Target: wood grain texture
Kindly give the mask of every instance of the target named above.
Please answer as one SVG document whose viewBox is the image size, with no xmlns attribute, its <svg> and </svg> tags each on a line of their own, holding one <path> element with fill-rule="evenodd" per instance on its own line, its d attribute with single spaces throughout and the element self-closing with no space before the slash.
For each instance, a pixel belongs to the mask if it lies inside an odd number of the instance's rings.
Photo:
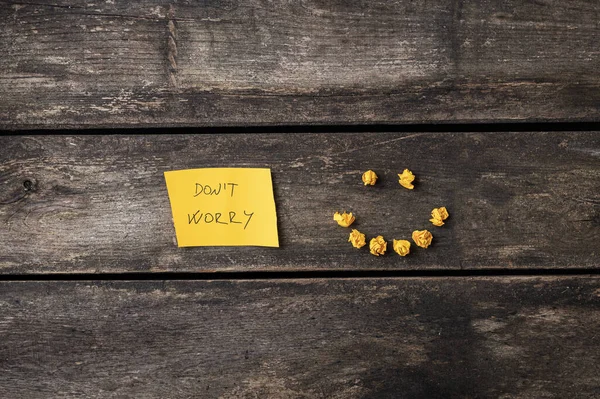
<svg viewBox="0 0 600 399">
<path fill-rule="evenodd" d="M 0 13 L 0 128 L 155 126 L 183 125 L 187 126 L 336 123 L 385 123 L 447 121 L 594 121 L 600 118 L 600 37 L 598 26 L 600 3 L 594 0 L 558 1 L 489 0 L 472 3 L 452 0 L 344 1 L 304 0 L 300 1 L 212 0 L 203 2 L 147 0 L 132 3 L 119 0 L 95 2 L 64 0 L 30 2 L 1 0 Z"/>
<path fill-rule="evenodd" d="M 594 277 L 550 278 L 482 278 L 388 279 L 177 282 L 5 282 L 0 284 L 0 386 L 3 396 L 11 399 L 62 398 L 192 398 L 468 398 L 592 398 L 600 395 L 600 280 Z"/>
<path fill-rule="evenodd" d="M 499 133 L 253 134 L 124 136 L 16 136 L 0 138 L 0 273 L 181 271 L 192 272 L 216 271 L 299 270 L 538 268 L 598 268 L 600 252 L 600 136 L 597 132 Z M 201 167 L 270 167 L 273 173 L 281 248 L 223 247 L 177 248 L 163 171 Z M 427 251 L 413 246 L 413 253 L 404 259 L 392 253 L 376 258 L 365 249 L 355 250 L 347 241 L 349 230 L 340 227 L 331 219 L 334 211 L 352 211 L 358 216 L 354 226 L 371 237 L 381 234 L 387 239 L 409 239 L 412 230 L 428 228 L 434 233 L 434 243 Z M 431 208 L 446 205 L 452 217 L 440 229 L 429 224 Z M 415 191 L 405 190 L 397 184 L 397 174 L 407 167 L 418 176 Z M 364 187 L 361 181 L 361 172 L 373 168 L 381 177 L 376 187 Z"/>
</svg>

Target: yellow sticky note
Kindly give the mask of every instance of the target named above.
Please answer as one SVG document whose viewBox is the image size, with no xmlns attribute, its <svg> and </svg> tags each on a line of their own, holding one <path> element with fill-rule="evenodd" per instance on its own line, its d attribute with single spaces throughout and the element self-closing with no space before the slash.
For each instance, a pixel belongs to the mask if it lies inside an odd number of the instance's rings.
<svg viewBox="0 0 600 399">
<path fill-rule="evenodd" d="M 259 246 L 278 247 L 277 220 L 270 168 L 203 168 L 164 172 L 179 247 L 198 246 Z"/>
</svg>

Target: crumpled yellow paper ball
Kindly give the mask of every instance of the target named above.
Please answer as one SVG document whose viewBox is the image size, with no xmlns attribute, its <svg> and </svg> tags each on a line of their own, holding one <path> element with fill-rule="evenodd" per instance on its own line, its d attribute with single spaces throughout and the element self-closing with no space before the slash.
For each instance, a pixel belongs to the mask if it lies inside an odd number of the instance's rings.
<svg viewBox="0 0 600 399">
<path fill-rule="evenodd" d="M 445 223 L 442 221 L 446 219 L 450 216 L 449 215 L 445 207 L 442 207 L 438 208 L 434 208 L 431 213 L 432 219 L 430 219 L 433 225 L 437 226 L 441 226 Z"/>
<path fill-rule="evenodd" d="M 376 256 L 377 256 L 385 254 L 387 247 L 387 243 L 384 239 L 383 236 L 380 235 L 370 240 L 370 246 L 369 244 L 370 252 L 370 253 Z"/>
<path fill-rule="evenodd" d="M 347 213 L 345 212 L 341 214 L 339 212 L 335 212 L 333 218 L 333 220 L 337 221 L 338 225 L 342 226 L 343 227 L 349 227 L 355 220 L 355 218 L 352 213 Z"/>
<path fill-rule="evenodd" d="M 394 238 L 393 243 L 393 250 L 401 256 L 405 256 L 409 254 L 410 252 L 410 247 L 411 245 L 409 241 L 405 240 L 395 240 Z"/>
<path fill-rule="evenodd" d="M 353 229 L 349 236 L 349 237 L 348 241 L 352 243 L 353 247 L 357 248 L 361 248 L 366 245 L 366 243 L 365 234 L 361 233 L 357 230 Z"/>
<path fill-rule="evenodd" d="M 419 247 L 426 248 L 431 244 L 433 236 L 432 235 L 428 230 L 415 230 L 412 234 L 412 238 L 413 240 Z"/>
<path fill-rule="evenodd" d="M 414 189 L 414 185 L 411 183 L 414 181 L 415 177 L 411 171 L 407 169 L 405 169 L 402 174 L 398 174 L 399 178 L 399 184 L 406 188 L 411 190 Z"/>
<path fill-rule="evenodd" d="M 362 176 L 362 180 L 365 186 L 366 185 L 375 185 L 376 181 L 377 181 L 378 177 L 374 171 L 371 170 L 365 171 Z"/>
</svg>

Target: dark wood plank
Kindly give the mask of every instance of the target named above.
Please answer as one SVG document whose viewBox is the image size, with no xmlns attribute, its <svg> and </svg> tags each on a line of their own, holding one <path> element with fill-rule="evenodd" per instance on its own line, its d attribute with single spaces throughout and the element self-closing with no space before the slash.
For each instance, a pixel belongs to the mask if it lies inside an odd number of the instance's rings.
<svg viewBox="0 0 600 399">
<path fill-rule="evenodd" d="M 591 398 L 600 395 L 600 282 L 597 277 L 549 278 L 452 278 L 414 279 L 173 282 L 5 282 L 0 284 L 0 387 L 4 397 L 29 399 L 53 397 L 120 398 L 363 398 Z"/>
<path fill-rule="evenodd" d="M 44 127 L 110 127 L 121 126 L 306 124 L 313 123 L 384 123 L 446 121 L 588 121 L 600 118 L 600 37 L 597 23 L 600 13 L 600 2 L 588 0 L 501 1 L 495 0 L 473 3 L 451 0 L 432 2 L 423 0 L 377 1 L 259 1 L 215 0 L 199 2 L 168 2 L 163 0 L 82 2 L 63 0 L 33 2 L 6 0 L 0 1 L 0 127 L 12 129 Z"/>
<path fill-rule="evenodd" d="M 580 268 L 598 268 L 600 234 L 600 135 L 595 132 L 516 133 L 469 133 L 285 134 L 211 135 L 0 137 L 0 269 L 2 273 L 163 271 L 373 269 Z M 279 224 L 281 248 L 177 248 L 163 171 L 213 166 L 230 167 L 272 167 Z M 372 257 L 365 248 L 356 251 L 347 241 L 349 231 L 334 224 L 332 214 L 338 210 L 353 211 L 358 216 L 355 226 L 371 237 L 381 234 L 389 240 L 409 237 L 413 230 L 429 227 L 435 236 L 433 246 L 426 250 L 413 247 L 412 255 L 404 259 L 392 253 L 383 257 Z M 428 223 L 432 207 L 446 206 L 452 214 L 445 227 L 437 228 Z M 397 184 L 397 173 L 408 167 L 418 178 L 415 191 L 405 190 Z M 363 187 L 360 173 L 371 168 L 381 176 L 375 187 Z"/>
</svg>

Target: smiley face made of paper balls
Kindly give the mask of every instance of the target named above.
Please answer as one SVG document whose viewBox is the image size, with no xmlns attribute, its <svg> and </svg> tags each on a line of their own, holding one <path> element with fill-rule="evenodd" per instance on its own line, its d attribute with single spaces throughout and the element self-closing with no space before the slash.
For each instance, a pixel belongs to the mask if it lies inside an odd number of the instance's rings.
<svg viewBox="0 0 600 399">
<path fill-rule="evenodd" d="M 415 230 L 412 234 L 412 238 L 416 245 L 423 248 L 428 248 L 431 244 L 434 236 L 427 230 Z M 387 241 L 380 235 L 370 240 L 369 247 L 370 253 L 376 256 L 384 255 L 387 249 Z M 430 222 L 436 226 L 443 226 L 445 220 L 450 216 L 445 206 L 432 209 Z M 366 245 L 366 238 L 364 234 L 355 229 L 353 229 L 349 236 L 348 240 L 356 249 L 361 248 Z M 399 240 L 393 239 L 393 250 L 400 256 L 407 256 L 410 252 L 411 243 L 406 240 Z M 399 178 L 399 184 L 410 190 L 414 189 L 413 182 L 415 178 L 414 174 L 410 170 L 405 169 L 402 174 L 398 174 Z M 335 212 L 333 219 L 342 227 L 349 227 L 355 220 L 353 213 L 344 213 Z M 378 177 L 374 171 L 370 170 L 363 173 L 362 178 L 364 185 L 375 185 Z"/>
</svg>

